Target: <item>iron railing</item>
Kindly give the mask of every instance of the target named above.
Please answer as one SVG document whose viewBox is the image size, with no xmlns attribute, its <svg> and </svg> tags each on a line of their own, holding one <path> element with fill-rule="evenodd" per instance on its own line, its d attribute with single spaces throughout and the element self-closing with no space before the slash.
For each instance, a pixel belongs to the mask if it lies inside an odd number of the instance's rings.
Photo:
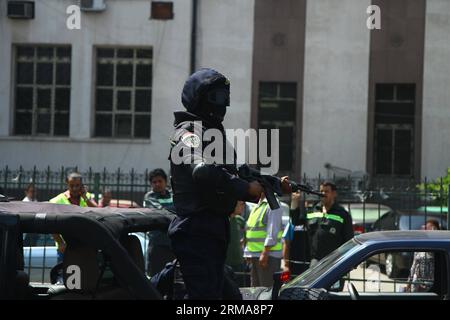
<svg viewBox="0 0 450 320">
<path fill-rule="evenodd" d="M 326 178 L 319 176 L 312 178 L 303 175 L 301 183 L 308 184 L 315 189 L 319 188 L 320 183 L 325 180 L 332 180 L 337 184 L 340 203 L 352 214 L 355 231 L 360 232 L 366 232 L 374 230 L 381 217 L 386 214 L 402 212 L 407 218 L 403 219 L 403 227 L 417 229 L 418 224 L 424 224 L 430 217 L 438 220 L 440 225 L 445 228 L 449 227 L 448 218 L 448 208 L 450 188 L 442 183 L 442 178 L 439 183 L 432 183 L 426 179 L 419 181 L 411 179 L 377 179 L 345 177 L 336 177 Z M 108 189 L 112 192 L 114 200 L 113 206 L 126 205 L 142 206 L 144 194 L 150 190 L 149 171 L 139 172 L 132 170 L 125 172 L 119 168 L 111 173 L 105 169 L 99 172 L 91 169 L 80 173 L 83 177 L 83 183 L 98 201 L 103 190 Z M 24 196 L 24 190 L 30 182 L 37 188 L 37 201 L 47 201 L 66 189 L 66 177 L 70 172 L 77 171 L 77 168 L 67 168 L 63 167 L 56 169 L 48 167 L 42 170 L 35 167 L 29 171 L 23 168 L 11 169 L 6 166 L 0 170 L 0 194 L 4 194 L 16 200 L 21 200 Z M 24 246 L 24 257 L 26 270 L 31 277 L 31 281 L 45 283 L 49 281 L 49 273 L 56 260 L 56 250 L 53 240 L 45 238 L 43 245 L 36 245 Z M 250 286 L 248 267 L 244 264 L 237 273 L 241 286 Z M 418 208 L 423 212 L 419 222 L 413 217 Z M 302 201 L 317 201 L 317 199 L 302 195 Z M 147 259 L 148 247 L 144 247 L 142 252 Z M 364 282 L 366 279 L 350 279 L 353 281 Z M 391 280 L 380 279 L 378 283 L 385 283 Z M 290 198 L 283 198 L 284 202 L 289 203 Z M 308 264 L 308 261 L 298 261 L 298 263 Z M 394 278 L 393 282 L 400 282 Z"/>
</svg>

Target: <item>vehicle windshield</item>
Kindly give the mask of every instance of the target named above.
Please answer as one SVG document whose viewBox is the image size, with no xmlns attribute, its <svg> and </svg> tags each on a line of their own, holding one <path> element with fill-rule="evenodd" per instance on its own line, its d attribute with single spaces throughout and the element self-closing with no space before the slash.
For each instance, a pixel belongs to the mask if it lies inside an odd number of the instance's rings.
<svg viewBox="0 0 450 320">
<path fill-rule="evenodd" d="M 294 279 L 285 286 L 286 288 L 290 287 L 294 287 L 307 286 L 313 281 L 317 279 L 320 275 L 326 272 L 343 258 L 344 258 L 346 254 L 355 249 L 360 245 L 356 240 L 352 239 L 347 242 L 331 253 L 325 257 L 314 267 L 306 271 Z"/>
</svg>

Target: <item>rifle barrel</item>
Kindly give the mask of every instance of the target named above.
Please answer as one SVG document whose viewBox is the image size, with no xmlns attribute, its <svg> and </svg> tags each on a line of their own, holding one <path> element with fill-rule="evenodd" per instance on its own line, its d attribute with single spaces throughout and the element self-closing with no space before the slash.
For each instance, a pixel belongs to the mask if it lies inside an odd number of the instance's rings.
<svg viewBox="0 0 450 320">
<path fill-rule="evenodd" d="M 297 182 L 290 181 L 291 185 L 293 191 L 299 191 L 310 194 L 316 195 L 320 197 L 324 197 L 324 196 L 321 192 L 313 190 L 307 186 L 301 184 L 295 183 Z"/>
</svg>

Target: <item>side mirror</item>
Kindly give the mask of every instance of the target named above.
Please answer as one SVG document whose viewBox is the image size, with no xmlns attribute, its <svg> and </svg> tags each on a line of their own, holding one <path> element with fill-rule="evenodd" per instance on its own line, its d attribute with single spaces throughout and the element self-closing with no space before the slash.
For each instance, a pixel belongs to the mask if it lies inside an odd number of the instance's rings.
<svg viewBox="0 0 450 320">
<path fill-rule="evenodd" d="M 335 282 L 330 288 L 329 291 L 338 292 L 340 291 L 340 287 L 341 287 L 340 281 Z"/>
</svg>

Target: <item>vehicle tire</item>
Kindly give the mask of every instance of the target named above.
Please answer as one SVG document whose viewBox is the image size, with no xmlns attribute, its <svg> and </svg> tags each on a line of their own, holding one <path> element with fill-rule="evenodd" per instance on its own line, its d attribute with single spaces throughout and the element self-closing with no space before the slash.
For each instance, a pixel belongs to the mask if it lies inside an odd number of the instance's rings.
<svg viewBox="0 0 450 320">
<path fill-rule="evenodd" d="M 386 255 L 385 260 L 385 267 L 386 275 L 390 278 L 397 278 L 399 275 L 399 270 L 396 261 L 396 257 L 394 254 L 390 253 Z"/>
</svg>

